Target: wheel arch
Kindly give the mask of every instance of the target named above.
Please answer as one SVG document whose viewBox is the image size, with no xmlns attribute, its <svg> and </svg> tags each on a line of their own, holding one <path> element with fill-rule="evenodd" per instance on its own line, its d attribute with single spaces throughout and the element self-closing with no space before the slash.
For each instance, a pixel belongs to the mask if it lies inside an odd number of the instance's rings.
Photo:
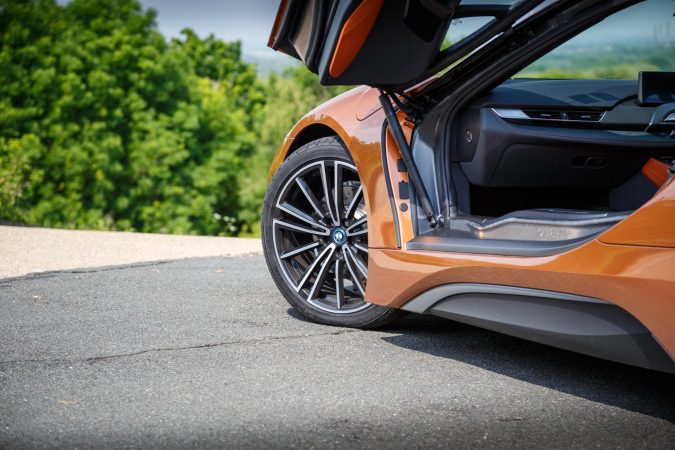
<svg viewBox="0 0 675 450">
<path fill-rule="evenodd" d="M 294 138 L 284 159 L 289 156 L 298 149 L 308 143 L 317 140 L 321 138 L 334 136 L 339 137 L 338 133 L 332 128 L 322 123 L 314 123 L 302 129 L 295 138 Z"/>
<path fill-rule="evenodd" d="M 340 125 L 338 121 L 329 116 L 323 115 L 317 116 L 310 114 L 299 121 L 291 130 L 283 141 L 274 158 L 268 176 L 268 184 L 282 163 L 293 153 L 305 145 L 311 142 L 322 138 L 334 136 L 340 139 L 346 150 L 351 154 L 349 147 L 350 135 Z"/>
<path fill-rule="evenodd" d="M 369 245 L 379 248 L 399 248 L 396 237 L 396 229 L 391 209 L 391 198 L 386 187 L 385 174 L 389 172 L 383 167 L 381 138 L 384 115 L 378 111 L 360 119 L 356 114 L 356 96 L 362 92 L 354 89 L 350 95 L 343 94 L 320 106 L 303 117 L 288 133 L 275 155 L 268 174 L 268 184 L 272 182 L 273 177 L 284 162 L 290 155 L 312 140 L 335 136 L 341 140 L 344 147 L 350 155 L 363 182 L 367 210 L 373 216 L 369 219 L 378 232 L 369 234 Z"/>
</svg>

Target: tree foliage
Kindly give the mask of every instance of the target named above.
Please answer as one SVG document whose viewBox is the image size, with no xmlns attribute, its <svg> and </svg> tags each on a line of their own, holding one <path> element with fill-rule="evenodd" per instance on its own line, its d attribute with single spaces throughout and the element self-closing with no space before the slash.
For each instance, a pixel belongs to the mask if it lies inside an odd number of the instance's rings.
<svg viewBox="0 0 675 450">
<path fill-rule="evenodd" d="M 212 36 L 201 38 L 187 28 L 179 39 L 168 41 L 157 31 L 154 10 L 143 10 L 138 0 L 74 0 L 62 6 L 53 0 L 0 0 L 0 219 L 54 227 L 223 235 L 256 232 L 269 162 L 284 134 L 307 110 L 338 91 L 319 87 L 315 77 L 302 67 L 260 81 L 253 66 L 242 61 L 240 42 L 226 43 Z"/>
<path fill-rule="evenodd" d="M 181 38 L 168 42 L 156 31 L 154 11 L 143 11 L 136 0 L 74 0 L 63 7 L 50 0 L 1 0 L 0 5 L 0 181 L 0 213 L 2 218 L 55 227 L 131 230 L 174 233 L 235 234 L 238 230 L 239 198 L 237 180 L 255 146 L 252 113 L 262 106 L 264 96 L 253 67 L 242 62 L 240 43 L 225 43 L 212 37 L 201 39 L 187 29 Z"/>
<path fill-rule="evenodd" d="M 318 82 L 316 76 L 302 66 L 288 70 L 280 75 L 272 74 L 262 82 L 266 93 L 266 102 L 255 115 L 256 147 L 240 179 L 241 203 L 240 220 L 246 225 L 244 234 L 259 235 L 261 205 L 264 198 L 270 165 L 274 155 L 286 134 L 301 117 L 320 103 L 346 90 L 344 87 L 323 87 Z"/>
<path fill-rule="evenodd" d="M 260 214 L 271 159 L 286 133 L 300 117 L 315 106 L 345 89 L 320 87 L 315 76 L 301 66 L 262 78 L 256 75 L 255 67 L 243 61 L 240 42 L 226 43 L 212 36 L 203 38 L 186 28 L 180 38 L 167 41 L 157 30 L 154 10 L 143 10 L 138 0 L 73 0 L 62 6 L 54 0 L 0 0 L 0 219 L 54 227 L 220 235 L 258 235 Z M 634 77 L 639 69 L 674 70 L 669 47 L 649 49 L 621 47 L 597 57 L 597 51 L 550 54 L 520 73 L 522 77 Z"/>
</svg>

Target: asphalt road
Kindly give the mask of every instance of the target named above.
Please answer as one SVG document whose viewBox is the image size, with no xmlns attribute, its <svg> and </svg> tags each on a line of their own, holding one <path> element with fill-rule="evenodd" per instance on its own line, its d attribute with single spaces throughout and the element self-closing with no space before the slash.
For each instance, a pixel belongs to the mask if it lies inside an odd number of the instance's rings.
<svg viewBox="0 0 675 450">
<path fill-rule="evenodd" d="M 411 315 L 386 331 L 359 331 L 314 325 L 298 318 L 276 291 L 261 256 L 230 258 L 203 258 L 119 268 L 51 273 L 0 282 L 0 447 L 260 448 L 265 447 L 365 448 L 467 447 L 572 448 L 673 448 L 675 444 L 675 377 L 594 359 L 443 320 Z"/>
</svg>

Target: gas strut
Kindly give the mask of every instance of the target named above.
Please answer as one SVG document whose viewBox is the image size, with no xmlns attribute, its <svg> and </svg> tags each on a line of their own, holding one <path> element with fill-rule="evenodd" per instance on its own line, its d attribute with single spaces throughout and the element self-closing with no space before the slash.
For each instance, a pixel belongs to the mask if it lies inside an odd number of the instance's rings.
<svg viewBox="0 0 675 450">
<path fill-rule="evenodd" d="M 383 108 L 388 123 L 407 169 L 410 181 L 416 192 L 420 200 L 423 211 L 432 228 L 436 227 L 438 223 L 429 196 L 413 159 L 411 150 L 406 140 L 402 129 L 388 95 L 384 91 L 380 90 L 379 100 Z"/>
</svg>

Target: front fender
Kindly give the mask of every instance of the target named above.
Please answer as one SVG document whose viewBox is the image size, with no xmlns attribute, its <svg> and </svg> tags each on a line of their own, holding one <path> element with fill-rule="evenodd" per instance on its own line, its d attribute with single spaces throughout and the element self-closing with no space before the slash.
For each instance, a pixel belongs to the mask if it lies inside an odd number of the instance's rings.
<svg viewBox="0 0 675 450">
<path fill-rule="evenodd" d="M 365 204 L 369 218 L 369 247 L 391 249 L 400 248 L 400 219 L 394 217 L 396 203 L 392 197 L 391 182 L 384 168 L 383 157 L 388 160 L 387 167 L 395 167 L 396 157 L 383 155 L 381 142 L 384 119 L 384 114 L 377 107 L 377 91 L 367 87 L 358 87 L 332 99 L 316 108 L 301 119 L 289 132 L 281 144 L 273 160 L 269 175 L 270 180 L 287 157 L 300 146 L 294 141 L 308 128 L 319 125 L 330 128 L 344 143 L 353 160 L 363 184 Z M 393 171 L 400 177 L 397 171 Z"/>
</svg>

